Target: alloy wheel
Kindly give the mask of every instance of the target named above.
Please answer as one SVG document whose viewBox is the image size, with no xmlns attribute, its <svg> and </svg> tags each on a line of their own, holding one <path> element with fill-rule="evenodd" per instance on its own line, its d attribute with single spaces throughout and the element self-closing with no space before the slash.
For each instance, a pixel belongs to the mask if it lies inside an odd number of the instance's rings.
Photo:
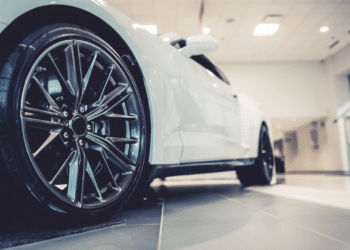
<svg viewBox="0 0 350 250">
<path fill-rule="evenodd" d="M 142 135 L 141 108 L 142 104 L 133 86 L 130 73 L 123 63 L 111 54 L 106 48 L 82 39 L 69 39 L 52 44 L 37 58 L 28 75 L 22 93 L 20 117 L 23 137 L 25 148 L 35 171 L 43 183 L 61 200 L 70 205 L 80 208 L 100 208 L 110 203 L 120 196 L 130 183 L 138 167 Z"/>
</svg>

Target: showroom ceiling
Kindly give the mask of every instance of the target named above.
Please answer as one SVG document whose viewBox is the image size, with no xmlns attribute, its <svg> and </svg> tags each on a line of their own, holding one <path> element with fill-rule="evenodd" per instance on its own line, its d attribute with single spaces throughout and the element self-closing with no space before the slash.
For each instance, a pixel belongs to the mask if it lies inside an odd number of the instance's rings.
<svg viewBox="0 0 350 250">
<path fill-rule="evenodd" d="M 191 35 L 202 33 L 202 28 L 209 28 L 211 33 L 220 43 L 220 49 L 208 55 L 217 62 L 245 62 L 268 61 L 311 61 L 324 59 L 340 50 L 350 42 L 350 0 L 214 0 L 105 0 L 110 4 L 139 23 L 145 25 L 157 25 L 158 34 L 174 31 L 186 38 Z M 280 26 L 277 32 L 271 36 L 253 36 L 254 28 L 260 23 L 265 22 L 267 15 L 283 15 L 278 20 Z M 204 11 L 201 22 L 200 16 L 201 3 L 204 4 Z M 319 29 L 325 26 L 329 27 L 329 31 L 322 33 Z M 333 43 L 334 48 L 330 48 Z"/>
</svg>

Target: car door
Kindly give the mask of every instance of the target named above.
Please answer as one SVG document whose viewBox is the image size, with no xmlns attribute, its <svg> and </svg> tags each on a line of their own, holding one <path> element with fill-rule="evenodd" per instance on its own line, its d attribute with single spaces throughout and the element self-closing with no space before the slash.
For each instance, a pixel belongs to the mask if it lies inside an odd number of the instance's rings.
<svg viewBox="0 0 350 250">
<path fill-rule="evenodd" d="M 191 58 L 186 57 L 179 53 L 178 56 L 179 69 L 181 78 L 181 89 L 183 93 L 180 95 L 179 106 L 181 106 L 180 123 L 180 135 L 183 145 L 183 150 L 181 160 L 182 163 L 189 162 L 195 162 L 212 161 L 235 158 L 236 141 L 229 139 L 232 133 L 232 129 L 228 125 L 232 117 L 227 117 L 228 110 L 224 108 L 223 94 L 222 86 L 216 81 L 220 80 L 212 77 L 206 68 L 201 65 Z"/>
<path fill-rule="evenodd" d="M 192 59 L 193 59 L 204 68 L 206 69 L 206 80 L 214 86 L 215 90 L 223 116 L 223 120 L 225 128 L 225 133 L 223 138 L 222 143 L 224 143 L 223 152 L 223 158 L 228 159 L 239 158 L 246 150 L 247 146 L 242 144 L 242 138 L 241 134 L 242 130 L 241 107 L 239 102 L 239 98 L 238 93 L 235 92 L 225 76 L 224 75 L 219 68 L 216 67 L 207 57 L 203 55 L 193 56 Z"/>
</svg>

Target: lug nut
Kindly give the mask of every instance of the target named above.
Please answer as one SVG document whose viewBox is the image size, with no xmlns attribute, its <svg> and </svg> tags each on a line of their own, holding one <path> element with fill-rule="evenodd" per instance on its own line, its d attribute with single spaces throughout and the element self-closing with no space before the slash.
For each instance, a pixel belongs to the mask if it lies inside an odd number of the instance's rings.
<svg viewBox="0 0 350 250">
<path fill-rule="evenodd" d="M 64 132 L 63 136 L 66 140 L 67 138 L 68 140 L 69 136 L 68 132 Z"/>
<path fill-rule="evenodd" d="M 84 106 L 81 106 L 79 109 L 80 112 L 83 113 L 85 112 L 85 110 Z"/>
<path fill-rule="evenodd" d="M 57 101 L 61 101 L 65 98 L 62 96 L 60 96 L 56 98 Z"/>
<path fill-rule="evenodd" d="M 83 140 L 81 139 L 80 138 L 79 143 L 82 147 L 84 144 Z"/>
<path fill-rule="evenodd" d="M 64 117 L 68 117 L 68 115 L 69 115 L 67 111 L 63 111 L 63 113 Z"/>
<path fill-rule="evenodd" d="M 90 132 L 92 130 L 92 126 L 89 124 L 88 123 L 87 128 Z"/>
</svg>

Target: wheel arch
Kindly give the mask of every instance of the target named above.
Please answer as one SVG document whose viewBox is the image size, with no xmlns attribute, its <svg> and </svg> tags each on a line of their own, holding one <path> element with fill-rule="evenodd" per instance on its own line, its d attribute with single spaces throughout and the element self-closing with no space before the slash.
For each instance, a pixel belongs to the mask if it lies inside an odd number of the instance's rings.
<svg viewBox="0 0 350 250">
<path fill-rule="evenodd" d="M 140 65 L 137 60 L 135 54 L 130 47 L 114 28 L 105 21 L 97 16 L 85 10 L 76 7 L 64 5 L 46 5 L 40 7 L 34 8 L 18 16 L 7 25 L 0 35 L 0 65 L 6 62 L 1 61 L 7 57 L 7 52 L 14 50 L 13 46 L 17 44 L 24 36 L 44 26 L 60 22 L 74 24 L 90 30 L 109 44 L 118 52 L 131 72 L 139 88 L 144 107 L 147 127 L 147 149 L 146 156 L 148 161 L 150 152 L 151 130 L 151 125 L 150 102 L 148 93 L 146 89 L 146 84 L 143 72 Z"/>
</svg>

